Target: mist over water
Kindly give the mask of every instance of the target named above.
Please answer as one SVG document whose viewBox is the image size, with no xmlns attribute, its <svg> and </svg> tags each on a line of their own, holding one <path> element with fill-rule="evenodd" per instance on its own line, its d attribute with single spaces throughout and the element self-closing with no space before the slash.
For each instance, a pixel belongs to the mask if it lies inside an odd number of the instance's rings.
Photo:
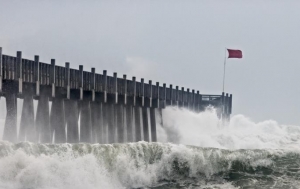
<svg viewBox="0 0 300 189">
<path fill-rule="evenodd" d="M 278 188 L 297 188 L 300 183 L 300 130 L 299 126 L 281 125 L 272 119 L 257 123 L 243 115 L 233 115 L 229 123 L 224 123 L 218 119 L 214 109 L 208 108 L 205 112 L 195 113 L 188 110 L 168 107 L 163 110 L 163 120 L 157 120 L 157 125 L 163 121 L 163 126 L 158 125 L 157 132 L 159 142 L 155 143 L 142 142 L 134 143 L 105 145 L 97 144 L 38 144 L 26 142 L 15 144 L 0 140 L 0 189 L 50 189 L 63 188 L 70 189 L 123 188 L 154 188 L 158 189 L 171 188 Z"/>
</svg>

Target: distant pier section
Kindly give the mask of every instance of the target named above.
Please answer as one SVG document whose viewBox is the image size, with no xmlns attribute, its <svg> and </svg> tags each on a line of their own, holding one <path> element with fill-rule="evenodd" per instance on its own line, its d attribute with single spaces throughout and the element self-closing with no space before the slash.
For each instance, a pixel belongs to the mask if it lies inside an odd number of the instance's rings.
<svg viewBox="0 0 300 189">
<path fill-rule="evenodd" d="M 116 143 L 144 141 L 157 142 L 157 133 L 156 129 L 157 123 L 163 126 L 162 111 L 166 106 L 176 106 L 186 108 L 196 112 L 204 111 L 207 106 L 216 107 L 219 118 L 224 120 L 229 119 L 232 111 L 232 94 L 210 95 L 200 94 L 199 90 L 192 90 L 177 86 L 155 83 L 150 80 L 147 84 L 144 79 L 137 81 L 135 77 L 129 78 L 125 75 L 118 77 L 117 72 L 108 77 L 106 69 L 100 75 L 93 67 L 90 72 L 84 70 L 81 64 L 78 69 L 72 69 L 67 61 L 64 67 L 57 65 L 55 59 L 51 59 L 50 64 L 39 62 L 39 56 L 34 56 L 33 60 L 22 59 L 22 52 L 18 51 L 15 57 L 2 54 L 2 48 L 0 48 L 0 95 L 6 99 L 6 116 L 3 139 L 12 142 L 25 141 L 47 143 L 77 143 L 81 142 L 96 143 Z M 23 99 L 23 104 L 19 131 L 17 131 L 17 98 Z M 34 108 L 34 99 L 38 102 L 37 109 Z"/>
</svg>

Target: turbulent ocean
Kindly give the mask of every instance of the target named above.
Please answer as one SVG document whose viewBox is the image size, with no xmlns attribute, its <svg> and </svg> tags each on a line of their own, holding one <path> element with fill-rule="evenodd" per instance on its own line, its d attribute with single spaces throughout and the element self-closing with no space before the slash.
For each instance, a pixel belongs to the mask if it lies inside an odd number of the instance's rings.
<svg viewBox="0 0 300 189">
<path fill-rule="evenodd" d="M 163 127 L 159 126 L 157 130 L 159 142 L 144 142 L 117 144 L 44 144 L 24 142 L 13 144 L 6 141 L 0 141 L 0 189 L 91 189 L 138 188 L 171 189 L 175 188 L 224 189 L 238 188 L 242 189 L 279 188 L 300 188 L 300 126 L 280 125 L 276 121 L 270 120 L 257 123 L 242 115 L 236 115 L 231 118 L 230 122 L 224 123 L 219 120 L 213 109 L 200 113 L 195 113 L 182 109 L 168 108 L 163 111 Z"/>
</svg>

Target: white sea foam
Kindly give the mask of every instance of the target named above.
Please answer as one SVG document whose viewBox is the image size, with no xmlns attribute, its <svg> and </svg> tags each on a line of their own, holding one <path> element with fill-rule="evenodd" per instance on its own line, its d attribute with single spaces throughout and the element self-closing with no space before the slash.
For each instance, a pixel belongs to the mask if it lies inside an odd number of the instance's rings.
<svg viewBox="0 0 300 189">
<path fill-rule="evenodd" d="M 13 144 L 6 142 L 0 142 L 0 188 L 16 189 L 20 188 L 45 189 L 63 188 L 66 189 L 79 189 L 84 188 L 88 189 L 105 188 L 137 188 L 151 186 L 155 186 L 163 180 L 175 180 L 179 183 L 185 184 L 191 180 L 201 187 L 206 185 L 217 186 L 225 186 L 223 188 L 233 188 L 230 183 L 225 181 L 219 174 L 229 172 L 233 162 L 240 162 L 246 167 L 271 166 L 273 161 L 269 158 L 273 155 L 280 156 L 284 155 L 283 151 L 278 150 L 268 151 L 230 151 L 226 150 L 191 147 L 166 143 L 149 143 L 143 142 L 126 144 L 104 145 L 79 144 L 73 145 L 67 144 L 47 145 L 27 143 Z"/>
<path fill-rule="evenodd" d="M 199 113 L 195 113 L 185 109 L 180 109 L 172 107 L 167 107 L 163 112 L 163 117 L 164 125 L 160 129 L 159 140 L 163 142 L 167 141 L 180 144 L 193 145 L 203 147 L 211 147 L 227 149 L 299 149 L 300 143 L 300 126 L 280 125 L 275 120 L 267 120 L 262 122 L 256 123 L 252 121 L 244 115 L 236 115 L 232 117 L 229 123 L 222 123 L 218 118 L 214 110 L 212 109 Z"/>
<path fill-rule="evenodd" d="M 17 189 L 21 188 L 44 189 L 80 189 L 84 188 L 88 189 L 105 188 L 124 188 L 117 180 L 113 180 L 104 168 L 98 162 L 94 155 L 86 155 L 81 157 L 75 158 L 67 154 L 60 156 L 56 154 L 49 156 L 42 154 L 35 156 L 26 154 L 23 150 L 19 150 L 14 153 L 0 159 L 0 189 Z"/>
<path fill-rule="evenodd" d="M 222 178 L 222 174 L 231 171 L 233 163 L 238 162 L 245 166 L 249 166 L 255 170 L 256 167 L 267 167 L 271 169 L 276 169 L 274 159 L 284 156 L 283 163 L 288 163 L 299 159 L 298 155 L 288 155 L 290 151 L 299 151 L 300 130 L 298 126 L 279 125 L 276 121 L 270 120 L 257 123 L 242 115 L 236 115 L 232 117 L 229 123 L 223 124 L 216 115 L 213 109 L 200 113 L 196 113 L 183 109 L 168 107 L 163 110 L 163 126 L 158 126 L 157 131 L 160 143 L 148 143 L 144 142 L 124 144 L 105 145 L 93 144 L 65 144 L 49 145 L 28 143 L 12 144 L 8 142 L 0 141 L 0 189 L 58 189 L 62 188 L 66 189 L 127 188 L 134 188 L 163 185 L 164 187 L 164 182 L 175 180 L 182 185 L 188 186 L 189 181 L 199 188 L 235 188 L 235 185 Z M 297 186 L 296 177 L 272 177 L 278 186 L 283 186 L 288 179 L 288 186 Z M 284 164 L 280 171 L 289 166 Z M 254 177 L 251 181 L 259 183 Z M 250 186 L 256 184 L 249 182 Z M 295 169 L 300 169 L 296 165 Z M 173 144 L 164 142 L 178 143 Z M 297 162 L 291 164 L 297 165 Z M 245 170 L 237 170 L 242 172 Z"/>
</svg>

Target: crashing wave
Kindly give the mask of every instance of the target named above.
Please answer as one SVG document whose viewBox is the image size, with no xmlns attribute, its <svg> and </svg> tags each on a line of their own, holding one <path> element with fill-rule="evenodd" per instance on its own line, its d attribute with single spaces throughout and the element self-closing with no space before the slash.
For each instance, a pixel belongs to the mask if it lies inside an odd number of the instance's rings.
<svg viewBox="0 0 300 189">
<path fill-rule="evenodd" d="M 299 188 L 300 182 L 300 126 L 281 125 L 272 120 L 255 123 L 243 115 L 236 115 L 232 117 L 229 123 L 220 122 L 213 109 L 204 112 L 198 113 L 172 107 L 167 107 L 163 112 L 163 127 L 158 124 L 162 121 L 157 119 L 157 133 L 159 142 L 155 143 L 144 142 L 106 145 L 102 144 L 38 144 L 26 142 L 15 144 L 0 140 L 0 189 L 63 189 L 130 188 L 149 188 L 162 189 L 185 188 L 222 188 L 226 189 L 237 188 Z"/>
<path fill-rule="evenodd" d="M 16 144 L 2 141 L 0 145 L 0 188 L 38 188 L 42 189 L 59 188 L 86 188 L 90 189 L 103 188 L 138 188 L 142 187 L 157 188 L 229 188 L 250 186 L 255 188 L 264 188 L 272 186 L 279 188 L 298 186 L 300 175 L 300 153 L 283 150 L 229 150 L 180 145 L 168 143 L 151 143 L 143 142 L 123 144 L 102 145 L 98 144 L 37 144 L 25 142 Z"/>
</svg>

